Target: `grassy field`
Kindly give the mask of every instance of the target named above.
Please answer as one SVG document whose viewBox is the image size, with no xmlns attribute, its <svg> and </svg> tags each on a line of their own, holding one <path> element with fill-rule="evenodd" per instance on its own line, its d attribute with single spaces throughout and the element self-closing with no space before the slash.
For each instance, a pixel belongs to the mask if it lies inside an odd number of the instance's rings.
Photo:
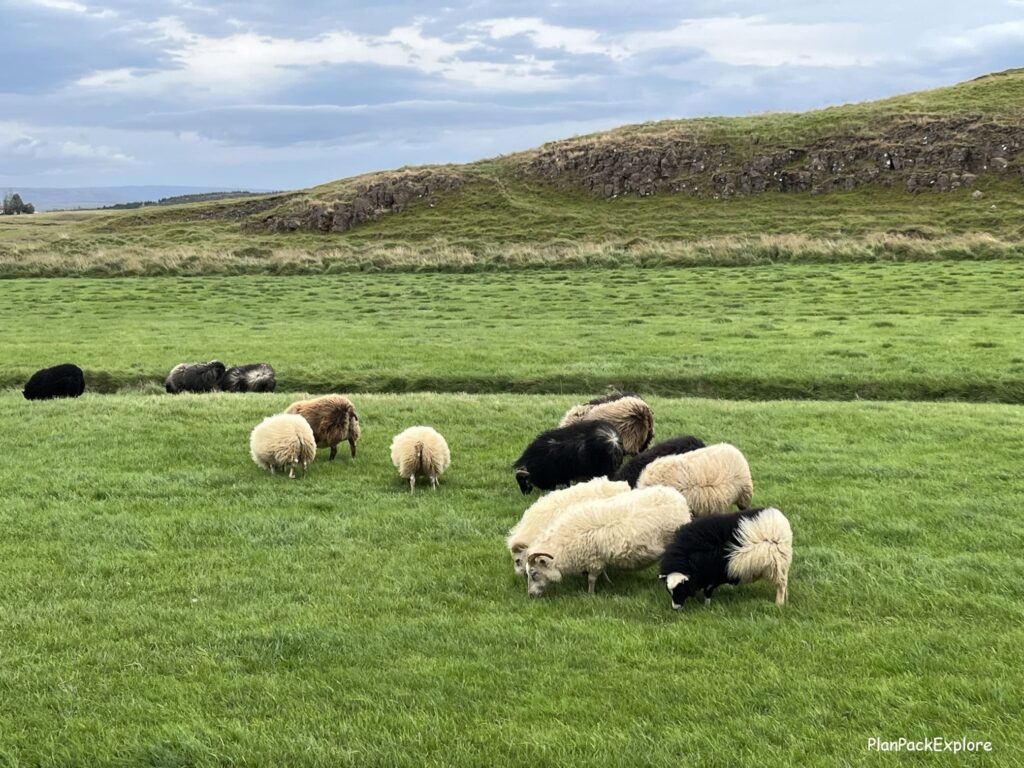
<svg viewBox="0 0 1024 768">
<path fill-rule="evenodd" d="M 590 599 L 580 579 L 569 579 L 543 601 L 530 601 L 513 576 L 501 538 L 528 502 L 519 493 L 507 466 L 533 432 L 555 422 L 573 396 L 358 395 L 365 430 L 357 460 L 316 461 L 303 481 L 260 473 L 247 456 L 247 433 L 261 417 L 286 407 L 294 395 L 88 395 L 81 400 L 29 403 L 11 391 L 0 395 L 0 428 L 18 443 L 0 466 L 0 584 L 0 765 L 549 765 L 947 764 L 930 755 L 868 758 L 867 737 L 963 736 L 993 741 L 995 751 L 971 764 L 1012 766 L 1024 759 L 1020 726 L 1024 700 L 1024 580 L 1016 502 L 1024 495 L 1022 411 L 1003 405 L 847 403 L 740 403 L 652 398 L 660 437 L 685 431 L 739 444 L 751 460 L 757 504 L 778 504 L 792 520 L 796 542 L 790 604 L 780 611 L 765 583 L 720 591 L 713 606 L 673 613 L 653 571 L 619 575 Z M 388 463 L 387 446 L 393 433 L 416 421 L 434 424 L 448 436 L 454 460 L 438 491 L 409 494 Z"/>
<path fill-rule="evenodd" d="M 0 358 L 0 386 L 19 386 L 38 368 L 71 359 L 86 369 L 89 389 L 105 392 L 162 381 L 170 367 L 182 361 L 218 358 L 230 364 L 267 360 L 277 368 L 283 390 L 531 392 L 599 391 L 612 384 L 665 395 L 700 394 L 731 398 L 894 399 L 960 399 L 1024 403 L 1024 352 L 1018 343 L 1024 327 L 1024 261 L 1001 261 L 866 265 L 488 273 L 464 275 L 347 275 L 278 279 L 266 277 L 27 280 L 0 281 L 0 323 L 9 328 Z"/>
</svg>

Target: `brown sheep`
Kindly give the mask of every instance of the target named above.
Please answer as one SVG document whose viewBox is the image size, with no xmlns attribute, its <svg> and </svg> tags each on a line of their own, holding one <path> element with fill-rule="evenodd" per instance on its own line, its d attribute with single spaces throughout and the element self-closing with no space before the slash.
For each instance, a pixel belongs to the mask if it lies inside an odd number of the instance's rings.
<svg viewBox="0 0 1024 768">
<path fill-rule="evenodd" d="M 346 396 L 332 394 L 308 400 L 298 401 L 289 406 L 285 413 L 302 415 L 311 426 L 316 440 L 317 448 L 330 447 L 329 459 L 333 461 L 337 454 L 337 444 L 346 440 L 350 443 L 351 455 L 354 459 L 356 455 L 356 445 L 361 433 L 360 421 L 352 403 Z"/>
</svg>

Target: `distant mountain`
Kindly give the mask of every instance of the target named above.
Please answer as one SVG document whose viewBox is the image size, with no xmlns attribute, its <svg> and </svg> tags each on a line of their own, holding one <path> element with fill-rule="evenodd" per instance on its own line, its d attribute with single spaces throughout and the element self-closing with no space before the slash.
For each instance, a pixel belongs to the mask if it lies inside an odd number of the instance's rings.
<svg viewBox="0 0 1024 768">
<path fill-rule="evenodd" d="M 158 186 L 89 187 L 70 188 L 0 187 L 0 197 L 9 193 L 17 192 L 26 203 L 32 203 L 38 212 L 57 209 L 92 209 L 139 202 L 155 202 L 162 199 L 185 196 L 203 195 L 236 191 L 226 187 Z"/>
</svg>

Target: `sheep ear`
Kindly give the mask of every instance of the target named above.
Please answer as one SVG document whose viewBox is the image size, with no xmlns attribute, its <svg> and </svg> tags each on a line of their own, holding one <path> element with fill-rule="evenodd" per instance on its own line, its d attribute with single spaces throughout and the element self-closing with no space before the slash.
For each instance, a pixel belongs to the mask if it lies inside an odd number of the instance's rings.
<svg viewBox="0 0 1024 768">
<path fill-rule="evenodd" d="M 658 575 L 659 580 L 665 581 L 667 579 L 668 575 L 663 573 Z"/>
<path fill-rule="evenodd" d="M 512 554 L 518 554 L 526 549 L 527 549 L 527 545 L 521 543 L 513 546 L 511 550 Z"/>
<path fill-rule="evenodd" d="M 681 584 L 687 581 L 689 577 L 688 576 L 678 572 L 673 572 L 666 577 L 666 585 L 669 590 L 673 590 Z"/>
</svg>

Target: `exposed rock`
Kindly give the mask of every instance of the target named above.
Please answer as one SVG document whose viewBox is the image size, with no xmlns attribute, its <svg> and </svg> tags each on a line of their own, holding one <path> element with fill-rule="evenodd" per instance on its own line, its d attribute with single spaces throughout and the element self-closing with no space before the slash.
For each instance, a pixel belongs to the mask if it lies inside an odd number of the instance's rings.
<svg viewBox="0 0 1024 768">
<path fill-rule="evenodd" d="M 984 193 L 980 190 L 976 190 L 971 193 L 971 198 L 975 200 L 981 199 L 984 197 Z"/>
</svg>

